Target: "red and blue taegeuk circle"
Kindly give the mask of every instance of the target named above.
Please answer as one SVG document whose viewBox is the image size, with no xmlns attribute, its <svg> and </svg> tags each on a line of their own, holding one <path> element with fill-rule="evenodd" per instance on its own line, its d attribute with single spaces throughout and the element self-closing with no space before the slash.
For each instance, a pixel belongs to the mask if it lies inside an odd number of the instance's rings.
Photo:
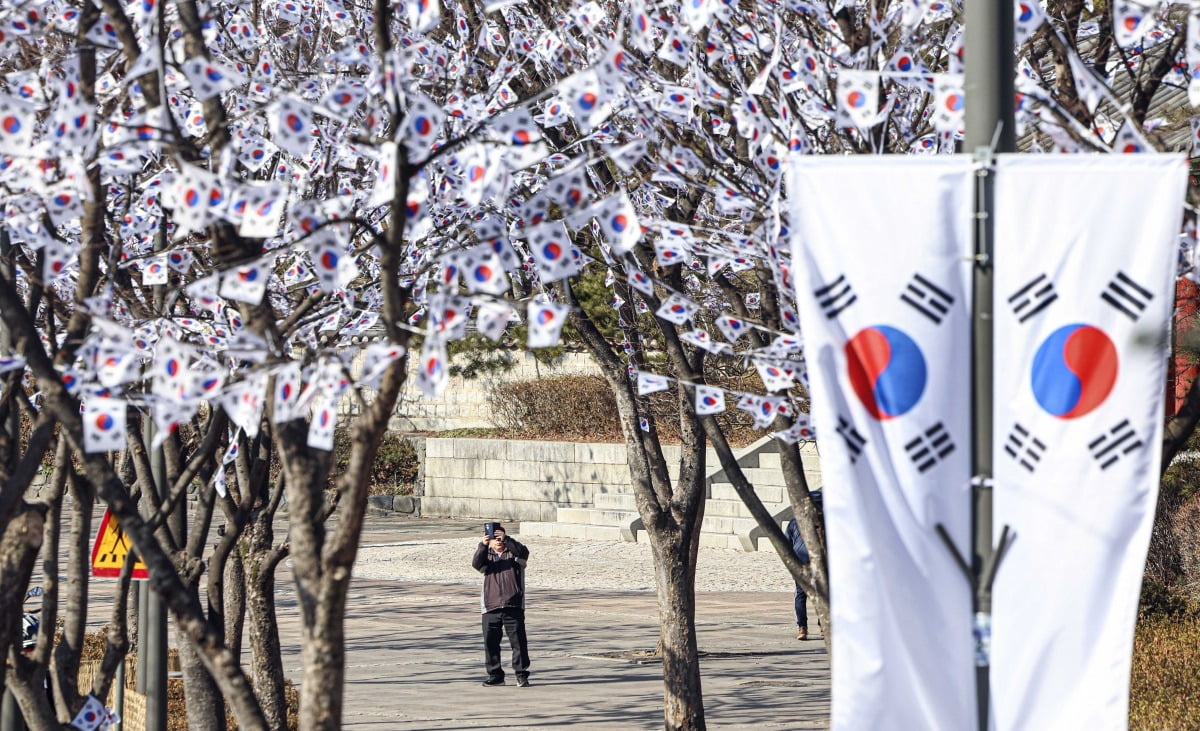
<svg viewBox="0 0 1200 731">
<path fill-rule="evenodd" d="M 1106 400 L 1115 385 L 1119 368 L 1119 360 L 1116 348 L 1109 336 L 1097 327 L 1076 322 L 1059 328 L 1045 339 L 1037 349 L 1032 366 L 1031 383 L 1035 398 L 1042 409 L 1059 419 L 1075 419 L 1092 412 Z"/>
<path fill-rule="evenodd" d="M 876 325 L 862 329 L 847 342 L 844 349 L 847 360 L 848 375 L 852 388 L 868 412 L 876 419 L 887 420 L 906 414 L 919 402 L 927 383 L 927 365 L 921 350 L 911 337 L 899 329 L 884 325 Z"/>
</svg>

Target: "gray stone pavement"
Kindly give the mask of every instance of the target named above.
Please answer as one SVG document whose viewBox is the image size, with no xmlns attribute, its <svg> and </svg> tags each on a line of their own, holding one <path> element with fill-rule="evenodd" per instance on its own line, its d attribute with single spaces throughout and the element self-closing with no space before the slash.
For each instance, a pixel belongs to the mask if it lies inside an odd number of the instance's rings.
<svg viewBox="0 0 1200 731">
<path fill-rule="evenodd" d="M 527 611 L 532 687 L 518 688 L 510 671 L 508 686 L 487 689 L 480 684 L 485 677 L 478 605 L 479 583 L 441 583 L 366 578 L 353 581 L 346 623 L 347 651 L 344 728 L 361 730 L 474 729 L 662 729 L 662 684 L 660 663 L 630 659 L 632 653 L 653 649 L 657 636 L 656 600 L 652 591 L 581 590 L 530 586 Z M 810 641 L 795 641 L 791 591 L 704 591 L 697 594 L 697 621 L 705 711 L 710 729 L 811 729 L 828 727 L 830 690 L 828 657 L 814 621 Z M 445 541 L 452 550 L 445 560 L 458 562 L 462 543 L 479 532 L 479 521 L 417 518 L 396 515 L 367 517 L 362 547 L 394 547 L 403 553 L 406 544 Z M 297 608 L 290 569 L 279 567 L 277 601 L 286 674 L 297 684 L 301 678 Z M 108 620 L 113 580 L 93 579 L 89 624 L 94 629 Z M 736 574 L 742 558 L 714 552 L 701 558 L 701 569 L 718 562 L 718 569 Z M 762 566 L 764 556 L 755 556 L 746 565 Z M 581 545 L 575 553 L 604 553 Z M 507 670 L 507 642 L 501 643 Z M 536 554 L 529 572 L 537 572 Z M 519 525 L 508 526 L 519 538 Z M 278 535 L 287 530 L 283 517 Z"/>
<path fill-rule="evenodd" d="M 587 594 L 540 592 L 527 609 L 532 687 L 518 688 L 510 671 L 506 687 L 485 688 L 476 591 L 470 587 L 366 582 L 355 586 L 347 621 L 347 674 L 344 727 L 348 729 L 542 729 L 574 727 L 584 729 L 649 729 L 662 727 L 662 676 L 659 662 L 640 663 L 607 655 L 653 648 L 657 637 L 656 603 L 652 595 L 611 593 Z M 827 659 L 821 641 L 796 642 L 790 619 L 789 595 L 748 594 L 700 596 L 697 619 L 706 717 L 711 728 L 733 729 L 766 728 L 790 729 L 823 728 L 827 723 L 829 687 Z M 284 621 L 290 675 L 298 679 L 298 657 L 293 654 L 294 622 Z"/>
<path fill-rule="evenodd" d="M 344 723 L 346 729 L 650 729 L 662 727 L 662 682 L 659 662 L 630 660 L 629 654 L 655 647 L 657 636 L 656 600 L 652 592 L 593 591 L 530 589 L 527 611 L 532 687 L 518 688 L 510 670 L 506 687 L 481 687 L 484 678 L 477 585 L 421 583 L 366 579 L 353 582 L 347 620 L 347 674 Z M 795 641 L 791 592 L 701 592 L 697 598 L 697 627 L 706 718 L 711 729 L 806 729 L 827 727 L 829 708 L 829 664 L 814 621 L 811 641 Z M 471 537 L 478 531 L 477 521 L 446 521 L 404 518 L 371 518 L 363 536 L 364 547 L 420 539 Z M 277 600 L 288 675 L 299 681 L 298 636 L 290 574 L 283 571 Z M 507 642 L 503 651 L 507 669 Z"/>
</svg>

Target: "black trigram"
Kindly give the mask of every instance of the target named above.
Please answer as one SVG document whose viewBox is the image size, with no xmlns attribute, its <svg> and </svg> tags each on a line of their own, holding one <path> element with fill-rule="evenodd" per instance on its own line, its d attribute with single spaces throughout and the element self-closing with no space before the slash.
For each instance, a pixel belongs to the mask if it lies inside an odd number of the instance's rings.
<svg viewBox="0 0 1200 731">
<path fill-rule="evenodd" d="M 839 276 L 831 283 L 814 291 L 814 295 L 827 318 L 833 319 L 857 300 L 857 296 L 853 291 L 849 282 L 844 274 Z"/>
<path fill-rule="evenodd" d="M 1135 282 L 1124 273 L 1119 271 L 1114 279 L 1110 281 L 1100 296 L 1104 301 L 1133 320 L 1136 321 L 1144 311 L 1148 303 L 1153 297 L 1152 293 Z"/>
<path fill-rule="evenodd" d="M 866 443 L 866 439 L 843 417 L 839 416 L 838 421 L 837 433 L 843 438 L 847 448 L 851 454 L 851 462 L 854 463 L 860 455 Z"/>
<path fill-rule="evenodd" d="M 1053 283 L 1044 273 L 1019 288 L 1008 300 L 1019 322 L 1023 323 L 1047 307 L 1058 298 Z"/>
<path fill-rule="evenodd" d="M 1128 454 L 1143 446 L 1143 442 L 1136 435 L 1127 418 L 1089 443 L 1088 447 L 1094 459 L 1100 463 L 1101 469 L 1106 469 L 1119 460 L 1122 455 Z"/>
<path fill-rule="evenodd" d="M 934 466 L 938 460 L 943 459 L 955 450 L 955 445 L 940 421 L 906 444 L 905 448 L 918 471 L 922 473 Z"/>
<path fill-rule="evenodd" d="M 1004 447 L 1005 451 L 1022 466 L 1032 473 L 1035 469 L 1046 450 L 1046 445 L 1017 422 L 1007 438 Z"/>
<path fill-rule="evenodd" d="M 900 299 L 937 324 L 940 324 L 949 311 L 954 299 L 951 295 L 919 274 L 914 274 L 912 280 L 907 284 L 904 292 L 900 295 Z"/>
</svg>

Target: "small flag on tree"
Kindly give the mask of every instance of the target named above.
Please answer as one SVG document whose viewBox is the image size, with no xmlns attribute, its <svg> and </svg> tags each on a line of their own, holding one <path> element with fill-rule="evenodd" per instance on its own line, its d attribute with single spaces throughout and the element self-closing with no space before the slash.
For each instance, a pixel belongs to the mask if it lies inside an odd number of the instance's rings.
<svg viewBox="0 0 1200 731">
<path fill-rule="evenodd" d="M 126 414 L 127 402 L 122 399 L 95 397 L 83 401 L 83 427 L 85 452 L 91 454 L 121 450 L 125 448 Z"/>
</svg>

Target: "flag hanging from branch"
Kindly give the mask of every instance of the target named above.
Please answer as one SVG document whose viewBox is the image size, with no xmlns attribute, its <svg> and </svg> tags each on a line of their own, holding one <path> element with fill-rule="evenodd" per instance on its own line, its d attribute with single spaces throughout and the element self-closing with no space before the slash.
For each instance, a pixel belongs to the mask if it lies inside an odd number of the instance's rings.
<svg viewBox="0 0 1200 731">
<path fill-rule="evenodd" d="M 969 158 L 820 158 L 796 156 L 790 186 L 794 278 L 812 381 L 812 413 L 822 444 L 830 582 L 835 587 L 830 608 L 839 639 L 833 644 L 832 730 L 969 728 L 976 724 L 970 586 L 936 531 L 942 525 L 960 552 L 970 556 L 970 368 L 970 279 L 972 172 Z M 919 626 L 937 628 L 930 632 L 913 632 Z"/>
<path fill-rule="evenodd" d="M 566 321 L 570 308 L 566 305 L 547 302 L 541 302 L 531 301 L 527 307 L 527 323 L 528 327 L 527 346 L 531 348 L 553 347 L 559 343 L 561 330 Z"/>
<path fill-rule="evenodd" d="M 837 102 L 837 119 L 839 127 L 864 130 L 875 124 L 879 110 L 880 76 L 878 72 L 843 69 L 838 77 L 836 94 Z"/>
<path fill-rule="evenodd" d="M 83 428 L 85 453 L 101 453 L 125 449 L 126 415 L 127 401 L 120 399 L 95 397 L 86 399 L 83 404 Z"/>
<path fill-rule="evenodd" d="M 995 200 L 995 311 L 994 530 L 1007 526 L 1017 535 L 1000 564 L 994 585 L 991 687 L 995 729 L 1124 727 L 1128 712 L 1130 666 L 1139 592 L 1157 497 L 1168 330 L 1174 306 L 1174 272 L 1187 173 L 1185 158 L 1171 155 L 1067 156 L 999 156 Z"/>
<path fill-rule="evenodd" d="M 1117 0 L 1112 4 L 1113 22 L 1113 38 L 1121 48 L 1129 48 L 1137 45 L 1155 25 L 1155 12 L 1160 4 L 1157 0 Z"/>
</svg>

